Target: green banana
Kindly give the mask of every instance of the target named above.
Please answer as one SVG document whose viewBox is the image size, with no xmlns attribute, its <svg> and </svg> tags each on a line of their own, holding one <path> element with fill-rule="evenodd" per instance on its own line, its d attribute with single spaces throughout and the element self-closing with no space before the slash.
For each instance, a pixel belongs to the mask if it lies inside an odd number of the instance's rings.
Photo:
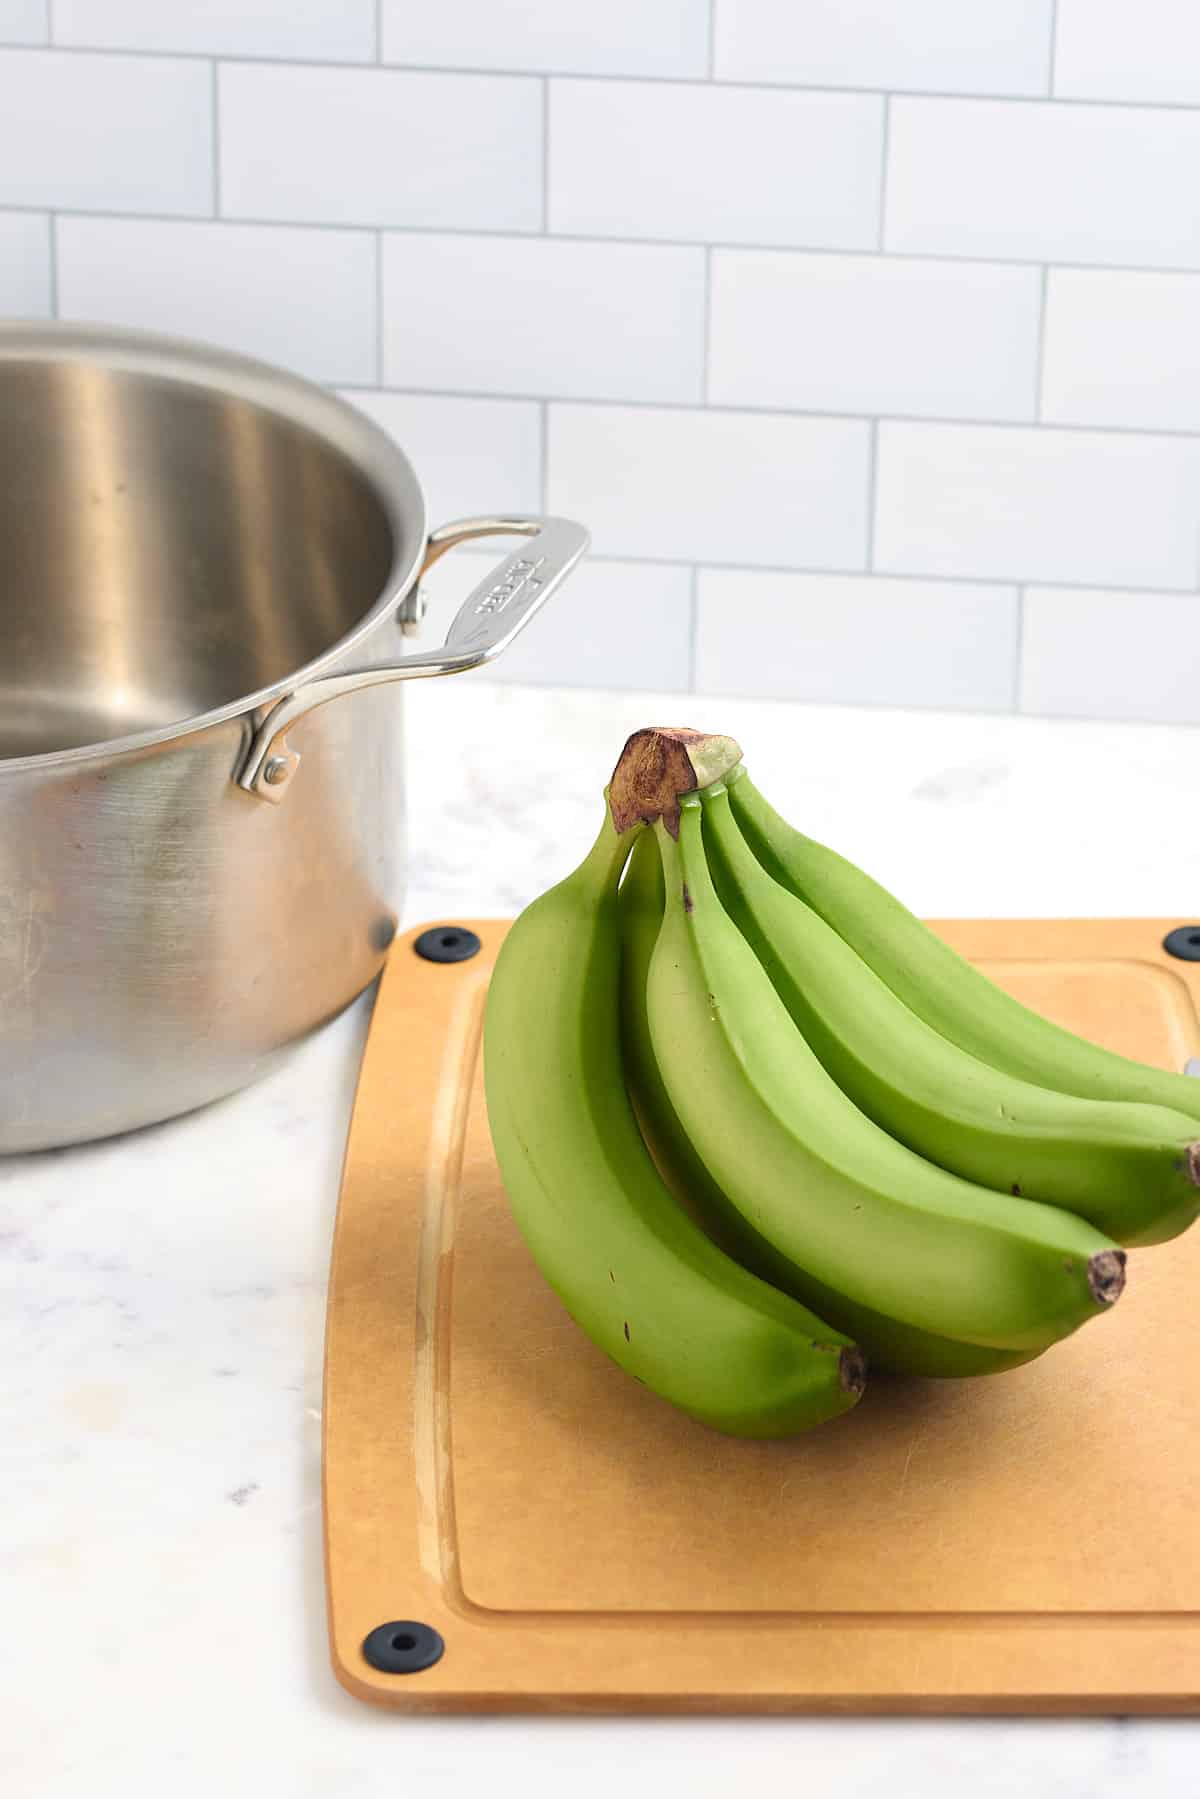
<svg viewBox="0 0 1200 1799">
<path fill-rule="evenodd" d="M 745 1227 L 683 1131 L 663 1083 L 650 1042 L 646 1000 L 646 986 L 650 962 L 663 918 L 664 888 L 661 860 L 652 831 L 645 831 L 635 841 L 619 890 L 621 948 L 620 1013 L 622 1048 L 627 1085 L 644 1140 L 676 1200 L 739 1261 L 745 1262 L 740 1237 Z M 756 1267 L 754 1271 L 778 1286 L 775 1274 Z"/>
<path fill-rule="evenodd" d="M 733 1205 L 780 1253 L 850 1301 L 938 1336 L 1001 1350 L 1042 1350 L 1109 1306 L 1123 1289 L 1125 1255 L 1091 1226 L 1067 1212 L 972 1185 L 920 1158 L 869 1120 L 830 1078 L 799 1032 L 749 945 L 721 906 L 705 861 L 700 800 L 690 795 L 680 803 L 677 841 L 663 820 L 654 827 L 664 867 L 666 906 L 646 989 L 654 1057 L 684 1131 Z"/>
<path fill-rule="evenodd" d="M 1037 1351 L 1007 1351 L 948 1340 L 876 1313 L 821 1284 L 778 1252 L 732 1206 L 689 1141 L 673 1108 L 653 1053 L 647 1007 L 647 979 L 664 912 L 664 885 L 661 859 L 652 834 L 647 831 L 635 842 L 620 890 L 621 938 L 621 1022 L 626 1076 L 643 1135 L 669 1188 L 722 1248 L 753 1273 L 839 1323 L 867 1353 L 872 1370 L 942 1378 L 999 1373 L 1030 1360 Z"/>
<path fill-rule="evenodd" d="M 762 797 L 742 769 L 734 769 L 727 777 L 732 807 L 742 832 L 767 871 L 821 915 L 876 973 L 926 1023 L 976 1058 L 1025 1081 L 1086 1099 L 1152 1103 L 1200 1121 L 1200 1083 L 1190 1077 L 1144 1065 L 1089 1042 L 1033 1012 L 992 983 L 857 866 L 788 825 Z"/>
<path fill-rule="evenodd" d="M 1200 1213 L 1200 1147 L 1192 1121 L 1155 1105 L 1086 1099 L 1033 1084 L 984 1063 L 925 1023 L 815 911 L 766 872 L 749 847 L 731 810 L 728 787 L 720 781 L 702 791 L 704 838 L 718 895 L 766 970 L 797 1026 L 841 1089 L 879 1125 L 930 1161 L 989 1188 L 1061 1206 L 1125 1245 L 1159 1243 L 1184 1231 Z"/>
<path fill-rule="evenodd" d="M 796 1302 L 757 1279 L 718 1249 L 677 1205 L 646 1151 L 626 1092 L 620 1050 L 618 879 L 640 825 L 618 834 L 608 810 L 599 837 L 580 868 L 522 912 L 502 946 L 490 984 L 484 1031 L 485 1086 L 493 1144 L 518 1225 L 544 1276 L 595 1344 L 656 1392 L 702 1422 L 736 1435 L 765 1437 L 794 1433 L 842 1413 L 856 1402 L 865 1384 L 862 1352 Z"/>
</svg>

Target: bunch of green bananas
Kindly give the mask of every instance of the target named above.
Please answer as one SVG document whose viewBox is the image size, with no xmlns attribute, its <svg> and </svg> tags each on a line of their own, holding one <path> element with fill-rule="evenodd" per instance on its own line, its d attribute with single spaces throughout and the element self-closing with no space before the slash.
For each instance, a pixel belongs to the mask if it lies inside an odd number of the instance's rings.
<svg viewBox="0 0 1200 1799">
<path fill-rule="evenodd" d="M 783 822 L 752 785 L 731 738 L 649 729 L 630 738 L 612 776 L 600 836 L 579 869 L 521 913 L 504 943 L 491 981 L 485 1027 L 485 1083 L 494 1148 L 517 1221 L 544 1275 L 593 1341 L 649 1387 L 703 1422 L 743 1436 L 787 1435 L 848 1410 L 862 1393 L 866 1366 L 943 1378 L 1000 1372 L 1030 1360 L 1115 1303 L 1125 1283 L 1125 1246 L 1164 1242 L 1200 1213 L 1200 1083 L 1125 1060 L 1039 1018 L 993 985 L 863 872 Z"/>
</svg>

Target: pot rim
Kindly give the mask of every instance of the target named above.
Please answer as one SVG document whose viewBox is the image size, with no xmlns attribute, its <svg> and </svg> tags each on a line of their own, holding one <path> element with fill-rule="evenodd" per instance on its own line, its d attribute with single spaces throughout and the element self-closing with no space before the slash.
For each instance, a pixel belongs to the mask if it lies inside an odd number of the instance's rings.
<svg viewBox="0 0 1200 1799">
<path fill-rule="evenodd" d="M 100 742 L 17 757 L 0 757 L 0 776 L 81 764 L 163 745 L 228 721 L 267 708 L 303 684 L 327 674 L 401 602 L 420 574 L 428 531 L 427 509 L 418 478 L 408 458 L 382 429 L 350 403 L 307 379 L 265 362 L 194 340 L 101 324 L 0 320 L 0 362 L 81 362 L 105 369 L 149 375 L 238 397 L 305 428 L 345 456 L 366 477 L 382 507 L 393 537 L 393 559 L 379 595 L 355 625 L 315 658 L 270 684 L 199 715 Z"/>
</svg>

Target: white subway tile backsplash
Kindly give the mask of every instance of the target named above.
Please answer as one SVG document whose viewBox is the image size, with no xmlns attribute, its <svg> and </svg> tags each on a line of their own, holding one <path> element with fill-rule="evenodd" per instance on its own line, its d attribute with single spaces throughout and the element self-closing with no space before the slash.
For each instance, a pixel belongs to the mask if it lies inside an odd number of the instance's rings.
<svg viewBox="0 0 1200 1799">
<path fill-rule="evenodd" d="M 691 571 L 684 567 L 585 559 L 504 655 L 469 678 L 513 682 L 622 689 L 634 685 L 658 691 L 686 691 L 690 679 Z M 430 604 L 422 634 L 431 643 L 440 641 L 459 606 L 490 565 L 478 555 L 464 553 L 443 558 L 421 584 Z M 497 540 L 496 560 L 512 547 Z"/>
<path fill-rule="evenodd" d="M 1200 432 L 1200 361 L 1197 357 L 1197 322 L 1200 317 L 1200 275 L 1096 270 L 1059 269 L 1050 271 L 1047 301 L 1042 417 L 1053 422 Z"/>
<path fill-rule="evenodd" d="M 1035 417 L 1041 277 L 1036 268 L 876 257 L 802 255 L 783 252 L 719 250 L 713 256 L 711 314 L 711 400 L 736 405 L 959 418 L 1028 420 Z"/>
<path fill-rule="evenodd" d="M 695 687 L 701 692 L 760 695 L 828 702 L 1006 710 L 1012 706 L 1016 671 L 1018 605 L 1016 588 L 831 575 L 802 575 L 746 570 L 701 570 L 699 580 Z"/>
<path fill-rule="evenodd" d="M 65 317 L 154 329 L 206 340 L 289 367 L 320 381 L 369 384 L 375 377 L 376 309 L 375 246 L 369 233 L 205 223 L 198 224 L 137 220 L 66 218 L 58 220 L 59 313 Z"/>
<path fill-rule="evenodd" d="M 688 688 L 865 703 L 1009 708 L 1067 713 L 1200 719 L 1190 645 L 1200 641 L 1200 206 L 1200 8 L 1183 0 L 606 0 L 439 0 L 0 0 L 0 315 L 85 317 L 222 343 L 339 387 L 411 455 L 435 523 L 470 514 L 563 510 L 591 526 L 598 551 L 493 678 Z M 429 580 L 435 611 L 462 597 L 487 563 L 471 552 L 446 559 Z"/>
<path fill-rule="evenodd" d="M 0 205 L 197 215 L 212 212 L 213 192 L 210 71 L 195 60 L 56 53 L 49 50 L 0 50 Z"/>
<path fill-rule="evenodd" d="M 0 314 L 22 318 L 49 317 L 51 312 L 51 253 L 49 220 L 46 216 L 32 213 L 0 214 Z"/>
<path fill-rule="evenodd" d="M 375 0 L 203 0 L 54 0 L 54 41 L 61 45 L 341 61 L 373 61 L 375 53 Z"/>
<path fill-rule="evenodd" d="M 1049 582 L 1184 589 L 1196 586 L 1200 520 L 1200 442 L 1160 437 L 1109 435 L 1057 430 L 883 422 L 879 429 L 875 566 L 881 571 Z"/>
<path fill-rule="evenodd" d="M 535 402 L 355 391 L 346 391 L 342 396 L 369 416 L 396 441 L 412 462 L 426 498 L 430 526 L 438 526 L 458 517 L 539 511 L 541 503 L 541 407 Z"/>
<path fill-rule="evenodd" d="M 495 680 L 623 689 L 633 684 L 656 691 L 683 692 L 689 688 L 691 644 L 691 572 L 686 568 L 615 561 L 585 561 L 504 657 L 487 668 L 486 675 Z"/>
<path fill-rule="evenodd" d="M 599 552 L 625 556 L 762 565 L 864 567 L 870 427 L 861 421 L 666 409 L 551 405 L 549 423 L 549 508 L 587 522 Z"/>
<path fill-rule="evenodd" d="M 1058 0 L 1054 93 L 1064 96 L 1191 104 L 1200 103 L 1200 12 L 1194 0 L 1066 0 Z"/>
<path fill-rule="evenodd" d="M 436 6 L 414 5 L 411 0 L 383 0 L 383 61 L 456 67 L 649 76 L 704 76 L 707 71 L 710 0 L 606 0 L 601 8 L 592 0 L 523 0 L 518 26 L 510 9 L 491 0 L 439 0 Z"/>
<path fill-rule="evenodd" d="M 384 239 L 384 378 L 391 386 L 587 398 L 700 399 L 704 350 L 704 254 L 697 248 L 519 238 L 401 234 Z"/>
<path fill-rule="evenodd" d="M 724 79 L 794 83 L 805 85 L 988 94 L 1039 94 L 1048 91 L 1052 0 L 911 0 L 881 5 L 879 0 L 716 0 L 716 75 Z"/>
<path fill-rule="evenodd" d="M 1026 592 L 1020 701 L 1022 711 L 1067 716 L 1200 724 L 1200 691 L 1193 648 L 1200 639 L 1200 596 L 1138 592 L 1058 591 L 1036 588 Z"/>
<path fill-rule="evenodd" d="M 887 249 L 1086 263 L 1200 267 L 1200 213 L 1195 198 L 1200 159 L 1200 113 L 1140 108 L 974 100 L 897 98 L 891 108 L 885 239 Z"/>
<path fill-rule="evenodd" d="M 588 235 L 839 248 L 874 247 L 877 239 L 881 183 L 882 101 L 876 96 L 801 93 L 699 84 L 556 80 L 550 83 L 549 210 L 551 230 Z"/>
<path fill-rule="evenodd" d="M 49 36 L 48 15 L 48 0 L 0 0 L 0 45 L 33 45 L 45 43 Z"/>
<path fill-rule="evenodd" d="M 222 213 L 234 217 L 357 224 L 539 230 L 542 220 L 542 86 L 532 78 L 336 68 L 273 67 L 250 63 L 220 67 L 220 188 Z"/>
</svg>

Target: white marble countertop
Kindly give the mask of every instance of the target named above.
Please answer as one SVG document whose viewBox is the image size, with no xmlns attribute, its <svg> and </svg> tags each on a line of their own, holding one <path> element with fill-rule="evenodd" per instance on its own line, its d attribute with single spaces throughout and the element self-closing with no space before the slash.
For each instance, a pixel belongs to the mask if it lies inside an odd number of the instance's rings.
<svg viewBox="0 0 1200 1799">
<path fill-rule="evenodd" d="M 257 1088 L 180 1121 L 94 1147 L 0 1162 L 0 1494 L 0 1790 L 22 1799 L 274 1795 L 311 1799 L 516 1788 L 528 1799 L 571 1785 L 580 1795 L 648 1792 L 682 1773 L 693 1795 L 799 1787 L 828 1799 L 927 1794 L 1167 1795 L 1191 1790 L 1200 1754 L 1200 1720 L 407 1719 L 363 1707 L 337 1687 L 327 1663 L 320 1542 L 319 1415 L 324 1286 L 340 1161 L 369 1009 L 364 998 Z M 685 723 L 734 733 L 763 788 L 802 827 L 837 844 L 926 914 L 1200 914 L 1200 857 L 1195 830 L 1200 738 L 1196 731 L 503 687 L 466 678 L 409 689 L 411 879 L 405 922 L 511 913 L 573 865 L 594 837 L 601 788 L 627 731 L 647 723 Z"/>
</svg>

